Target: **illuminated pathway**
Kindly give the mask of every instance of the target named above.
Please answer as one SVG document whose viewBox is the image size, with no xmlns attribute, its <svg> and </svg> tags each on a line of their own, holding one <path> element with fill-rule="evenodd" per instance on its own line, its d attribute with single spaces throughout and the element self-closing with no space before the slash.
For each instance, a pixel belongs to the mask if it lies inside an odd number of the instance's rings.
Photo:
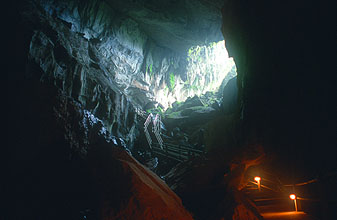
<svg viewBox="0 0 337 220">
<path fill-rule="evenodd" d="M 279 197 L 269 197 L 271 195 L 266 195 L 270 198 L 267 199 L 255 199 L 254 201 L 257 206 L 258 210 L 263 217 L 267 220 L 271 219 L 276 220 L 289 220 L 287 219 L 296 220 L 315 220 L 317 219 L 313 217 L 302 211 L 301 210 L 296 212 L 293 207 L 291 203 L 288 202 L 290 201 L 286 199 L 282 199 Z M 262 192 L 262 194 L 266 194 L 265 193 Z"/>
<path fill-rule="evenodd" d="M 262 215 L 264 219 L 269 220 L 269 219 L 274 220 L 317 220 L 317 218 L 311 216 L 300 209 L 296 212 L 294 207 L 297 207 L 296 202 L 297 197 L 293 194 L 289 195 L 288 193 L 287 196 L 283 190 L 277 190 L 276 184 L 271 181 L 259 176 L 254 178 L 255 182 L 251 180 L 244 192 L 250 197 L 257 207 L 258 211 Z M 272 187 L 274 184 L 274 188 Z"/>
<path fill-rule="evenodd" d="M 317 219 L 313 217 L 302 211 L 294 211 L 294 207 L 293 206 L 289 206 L 289 201 L 287 200 L 281 199 L 277 199 L 273 200 L 272 197 L 268 205 L 268 202 L 264 204 L 263 203 L 258 204 L 258 209 L 261 214 L 266 220 L 270 219 L 277 220 L 286 220 L 290 219 L 297 220 L 313 220 Z"/>
<path fill-rule="evenodd" d="M 253 200 L 257 206 L 258 210 L 263 217 L 267 220 L 271 219 L 276 220 L 289 220 L 287 219 L 296 220 L 317 220 L 317 218 L 315 218 L 300 210 L 296 212 L 293 205 L 286 199 L 280 199 L 280 197 L 269 197 L 269 199 L 257 199 Z M 263 191 L 262 194 L 264 194 Z"/>
<path fill-rule="evenodd" d="M 275 204 L 277 205 L 270 206 L 258 207 L 259 210 L 263 210 L 261 213 L 261 215 L 265 218 L 263 219 L 270 220 L 268 219 L 277 220 L 316 220 L 316 219 L 302 211 L 297 211 L 299 212 L 293 211 L 288 211 L 280 210 L 280 205 L 282 208 L 282 205 L 280 204 Z"/>
<path fill-rule="evenodd" d="M 302 212 L 298 211 L 300 212 L 291 211 L 293 212 L 281 212 L 263 213 L 262 215 L 266 220 L 270 219 L 279 220 L 286 220 L 290 219 L 297 220 L 313 220 L 315 219 L 311 217 L 306 214 L 307 213 Z"/>
</svg>

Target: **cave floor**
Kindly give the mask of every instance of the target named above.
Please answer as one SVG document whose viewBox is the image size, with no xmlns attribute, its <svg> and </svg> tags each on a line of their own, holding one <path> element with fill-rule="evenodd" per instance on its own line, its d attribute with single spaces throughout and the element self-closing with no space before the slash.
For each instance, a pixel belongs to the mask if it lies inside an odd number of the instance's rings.
<svg viewBox="0 0 337 220">
<path fill-rule="evenodd" d="M 258 208 L 259 211 L 265 220 L 270 220 L 268 219 L 277 220 L 317 220 L 317 218 L 315 218 L 300 210 L 296 212 L 290 209 L 287 203 L 282 202 L 282 200 L 278 200 L 277 202 L 271 205 L 259 205 Z"/>
<path fill-rule="evenodd" d="M 316 219 L 308 215 L 304 212 L 300 211 L 296 212 L 295 211 L 291 211 L 289 212 L 274 212 L 262 213 L 263 218 L 266 220 L 272 219 L 273 220 L 289 220 L 287 219 L 296 220 L 314 220 Z"/>
</svg>

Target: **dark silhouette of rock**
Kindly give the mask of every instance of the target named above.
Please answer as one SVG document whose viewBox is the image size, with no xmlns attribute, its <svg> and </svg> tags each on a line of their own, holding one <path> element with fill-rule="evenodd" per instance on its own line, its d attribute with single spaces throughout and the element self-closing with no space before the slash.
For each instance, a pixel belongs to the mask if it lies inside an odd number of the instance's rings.
<svg viewBox="0 0 337 220">
<path fill-rule="evenodd" d="M 96 191 L 99 195 L 98 215 L 102 219 L 123 219 L 127 220 L 140 219 L 163 219 L 174 220 L 178 219 L 185 220 L 192 219 L 191 215 L 186 211 L 182 204 L 180 199 L 158 176 L 135 160 L 128 151 L 123 141 L 111 135 L 104 127 L 102 121 L 97 118 L 89 112 L 81 109 L 81 105 L 73 100 L 60 95 L 57 103 L 60 103 L 54 107 L 59 124 L 63 127 L 66 139 L 68 141 L 74 156 L 78 155 L 84 159 L 86 166 L 92 174 L 92 178 L 97 188 Z"/>
<path fill-rule="evenodd" d="M 229 149 L 219 148 L 208 154 L 203 157 L 193 159 L 179 164 L 175 167 L 165 176 L 165 180 L 168 184 L 182 199 L 184 206 L 194 214 L 197 219 L 262 219 L 253 203 L 249 201 L 240 190 L 248 183 L 244 176 L 249 167 L 257 165 L 261 162 L 265 155 L 261 146 L 254 145 L 245 148 Z"/>
<path fill-rule="evenodd" d="M 223 17 L 223 25 L 222 29 L 228 53 L 235 61 L 238 73 L 237 78 L 240 117 L 243 125 L 242 139 L 258 139 L 264 146 L 267 153 L 274 156 L 268 166 L 282 181 L 292 183 L 300 182 L 337 169 L 336 150 L 336 129 L 335 104 L 331 101 L 336 99 L 336 65 L 334 65 L 336 58 L 336 42 L 335 38 L 336 16 L 336 1 L 287 1 L 271 2 L 266 0 L 260 1 L 228 0 L 224 2 L 222 11 Z M 312 197 L 319 197 L 325 202 L 332 194 L 337 197 L 337 191 L 335 187 L 329 187 Z M 332 210 L 329 215 L 323 205 L 317 213 L 320 219 L 335 219 L 334 207 L 330 205 L 328 209 Z"/>
<path fill-rule="evenodd" d="M 225 114 L 232 114 L 237 112 L 238 104 L 238 94 L 237 81 L 237 77 L 233 77 L 235 78 L 230 79 L 226 85 L 223 89 L 222 101 L 221 105 L 222 109 Z"/>
<path fill-rule="evenodd" d="M 101 211 L 102 219 L 144 219 L 153 220 L 151 219 L 186 220 L 193 218 L 184 208 L 179 197 L 157 176 L 138 162 L 124 151 L 116 148 L 98 148 L 88 154 L 90 166 L 94 169 L 94 175 L 99 182 L 100 190 L 102 197 L 102 209 Z"/>
</svg>

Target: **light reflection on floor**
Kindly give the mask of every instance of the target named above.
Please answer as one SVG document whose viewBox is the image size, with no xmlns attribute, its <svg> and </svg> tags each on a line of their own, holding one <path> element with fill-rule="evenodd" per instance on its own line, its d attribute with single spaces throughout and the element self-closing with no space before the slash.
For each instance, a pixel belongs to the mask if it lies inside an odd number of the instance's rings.
<svg viewBox="0 0 337 220">
<path fill-rule="evenodd" d="M 290 219 L 297 220 L 313 220 L 313 218 L 309 216 L 304 212 L 300 211 L 296 212 L 297 211 L 291 211 L 287 212 L 274 212 L 262 213 L 263 218 L 267 220 L 267 219 L 282 220 Z"/>
</svg>

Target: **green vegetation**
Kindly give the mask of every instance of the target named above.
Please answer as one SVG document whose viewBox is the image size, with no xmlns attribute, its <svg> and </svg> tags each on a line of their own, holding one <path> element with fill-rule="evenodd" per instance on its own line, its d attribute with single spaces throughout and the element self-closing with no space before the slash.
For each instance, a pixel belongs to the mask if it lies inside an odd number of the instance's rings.
<svg viewBox="0 0 337 220">
<path fill-rule="evenodd" d="M 151 113 L 158 114 L 162 116 L 164 113 L 164 111 L 160 106 L 156 108 L 148 109 L 146 111 L 147 113 Z"/>
<path fill-rule="evenodd" d="M 191 47 L 188 51 L 188 57 L 190 58 L 192 56 L 196 57 L 200 56 L 200 54 L 202 47 L 197 46 L 195 47 Z"/>
<path fill-rule="evenodd" d="M 175 85 L 175 77 L 174 73 L 170 73 L 169 78 L 170 82 L 169 80 L 169 87 L 171 91 L 174 89 Z"/>
<path fill-rule="evenodd" d="M 188 51 L 188 56 L 190 57 L 191 56 L 193 52 L 193 48 L 190 48 Z"/>
<path fill-rule="evenodd" d="M 218 44 L 215 42 L 211 42 L 209 45 L 209 47 L 213 48 L 214 47 Z"/>
<path fill-rule="evenodd" d="M 153 75 L 153 64 L 150 64 L 148 67 L 148 69 L 150 77 L 154 76 Z"/>
<path fill-rule="evenodd" d="M 195 56 L 200 56 L 201 48 L 202 47 L 197 46 L 195 49 Z"/>
<path fill-rule="evenodd" d="M 167 95 L 168 95 L 169 91 L 168 87 L 165 87 L 164 90 L 164 94 Z"/>
<path fill-rule="evenodd" d="M 198 87 L 195 85 L 193 85 L 191 86 L 192 90 L 197 91 L 198 91 Z"/>
<path fill-rule="evenodd" d="M 165 111 L 159 106 L 157 109 L 159 110 L 161 114 Z"/>
<path fill-rule="evenodd" d="M 189 48 L 186 52 L 187 58 L 187 62 L 186 75 L 191 77 L 193 79 L 188 79 L 184 82 L 183 89 L 187 89 L 189 91 L 189 95 L 196 94 L 200 94 L 205 92 L 209 90 L 212 91 L 217 91 L 223 80 L 230 71 L 235 64 L 233 60 L 229 58 L 226 50 L 224 46 L 224 41 L 220 41 L 218 42 L 210 42 L 205 45 L 195 46 Z M 194 77 L 197 73 L 198 77 Z"/>
<path fill-rule="evenodd" d="M 177 111 L 179 112 L 173 112 L 166 115 L 166 118 L 182 118 L 181 113 L 181 111 Z"/>
</svg>

